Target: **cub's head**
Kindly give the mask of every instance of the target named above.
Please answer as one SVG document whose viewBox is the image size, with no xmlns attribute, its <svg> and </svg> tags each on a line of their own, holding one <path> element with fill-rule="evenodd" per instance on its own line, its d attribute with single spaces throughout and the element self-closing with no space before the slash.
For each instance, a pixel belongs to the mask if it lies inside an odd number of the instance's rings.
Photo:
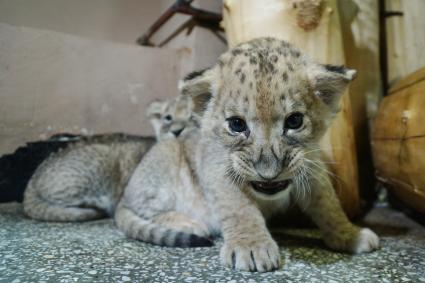
<svg viewBox="0 0 425 283">
<path fill-rule="evenodd" d="M 205 143 L 215 147 L 216 157 L 221 159 L 228 175 L 233 181 L 249 183 L 256 193 L 267 198 L 273 197 L 294 182 L 303 182 L 300 178 L 312 172 L 315 167 L 313 155 L 319 152 L 318 143 L 338 110 L 339 100 L 346 86 L 354 77 L 356 72 L 342 67 L 319 64 L 311 61 L 285 41 L 269 38 L 260 38 L 240 45 L 223 54 L 216 65 L 190 80 L 185 80 L 180 89 L 182 94 L 193 98 L 196 112 L 202 113 L 201 130 Z"/>
<path fill-rule="evenodd" d="M 192 115 L 193 111 L 193 101 L 188 97 L 180 96 L 176 98 L 163 101 L 156 100 L 149 105 L 147 114 L 154 129 L 156 137 L 158 141 L 173 138 L 183 137 L 185 133 L 198 126 L 196 121 Z"/>
</svg>

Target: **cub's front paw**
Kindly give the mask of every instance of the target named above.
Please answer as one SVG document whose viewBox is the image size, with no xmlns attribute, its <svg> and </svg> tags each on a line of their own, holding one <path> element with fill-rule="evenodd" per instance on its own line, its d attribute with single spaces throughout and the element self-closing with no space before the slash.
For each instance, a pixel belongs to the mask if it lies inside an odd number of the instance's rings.
<svg viewBox="0 0 425 283">
<path fill-rule="evenodd" d="M 255 271 L 264 272 L 278 269 L 280 265 L 280 257 L 279 248 L 272 238 L 261 241 L 235 241 L 224 243 L 220 253 L 221 260 L 223 264 L 238 270 Z"/>
<path fill-rule="evenodd" d="M 356 254 L 373 251 L 379 248 L 379 239 L 377 235 L 371 230 L 367 228 L 362 228 L 359 232 L 354 243 L 352 252 Z"/>
<path fill-rule="evenodd" d="M 331 248 L 335 250 L 349 252 L 354 254 L 358 254 L 373 251 L 379 248 L 379 239 L 377 235 L 371 230 L 367 228 L 363 228 L 361 229 L 354 229 L 348 232 L 342 233 L 335 235 L 329 235 L 324 238 L 326 244 Z"/>
</svg>

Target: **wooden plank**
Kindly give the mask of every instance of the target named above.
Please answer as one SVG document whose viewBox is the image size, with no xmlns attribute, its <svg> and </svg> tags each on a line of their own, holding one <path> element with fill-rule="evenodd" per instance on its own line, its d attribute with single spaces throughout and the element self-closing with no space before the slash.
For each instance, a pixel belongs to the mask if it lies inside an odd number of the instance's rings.
<svg viewBox="0 0 425 283">
<path fill-rule="evenodd" d="M 388 81 L 392 84 L 398 80 L 414 72 L 425 65 L 425 18 L 423 14 L 425 10 L 425 1 L 421 0 L 385 0 L 386 11 L 391 11 L 402 12 L 402 16 L 393 16 L 386 19 L 388 54 Z"/>
</svg>

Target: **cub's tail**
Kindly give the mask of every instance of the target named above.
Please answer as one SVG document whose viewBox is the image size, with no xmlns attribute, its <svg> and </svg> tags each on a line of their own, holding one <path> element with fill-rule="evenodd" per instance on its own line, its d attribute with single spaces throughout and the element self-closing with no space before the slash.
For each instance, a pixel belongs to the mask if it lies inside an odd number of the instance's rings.
<svg viewBox="0 0 425 283">
<path fill-rule="evenodd" d="M 1 156 L 0 159 L 0 202 L 4 202 L 15 201 L 22 202 L 23 198 L 23 194 L 29 180 L 39 165 L 52 153 L 56 152 L 60 149 L 64 148 L 71 143 L 79 139 L 80 136 L 69 134 L 59 134 L 53 136 L 49 139 L 44 141 L 29 142 L 24 146 L 18 148 L 14 153 Z"/>
<path fill-rule="evenodd" d="M 119 205 L 116 210 L 115 215 L 115 221 L 117 225 L 128 237 L 161 246 L 174 247 L 180 247 L 184 248 L 189 247 L 208 247 L 213 245 L 213 243 L 210 239 L 194 234 L 192 234 L 165 227 L 157 223 L 141 218 L 129 209 Z"/>
</svg>

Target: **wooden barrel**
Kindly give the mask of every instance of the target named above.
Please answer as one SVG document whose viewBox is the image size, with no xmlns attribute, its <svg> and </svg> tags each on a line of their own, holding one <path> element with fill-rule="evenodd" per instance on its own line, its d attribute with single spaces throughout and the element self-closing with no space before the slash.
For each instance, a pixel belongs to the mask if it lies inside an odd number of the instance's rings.
<svg viewBox="0 0 425 283">
<path fill-rule="evenodd" d="M 376 169 L 376 175 L 379 180 L 386 184 L 392 193 L 403 202 L 421 213 L 425 213 L 425 67 L 398 82 L 390 89 L 390 95 L 384 98 L 381 104 L 377 115 L 374 121 L 372 133 L 372 144 L 373 156 Z"/>
</svg>

